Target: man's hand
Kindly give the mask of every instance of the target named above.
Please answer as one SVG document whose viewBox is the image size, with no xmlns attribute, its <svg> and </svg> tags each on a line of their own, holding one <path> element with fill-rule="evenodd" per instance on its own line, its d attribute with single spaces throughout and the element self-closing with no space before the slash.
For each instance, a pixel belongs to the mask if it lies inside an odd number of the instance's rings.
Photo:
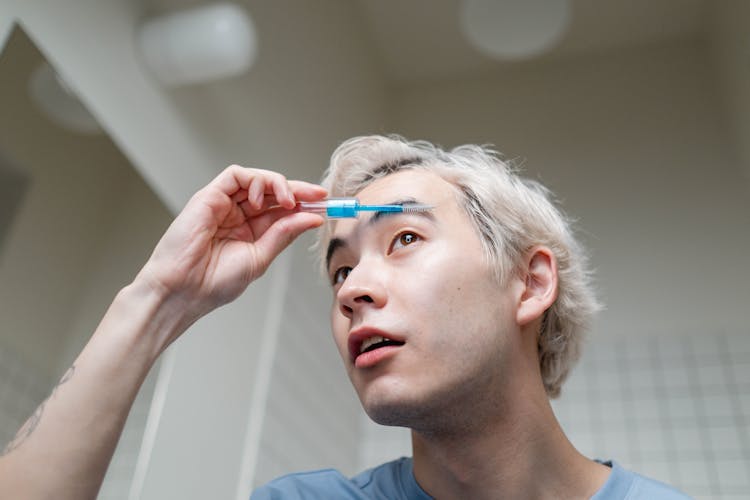
<svg viewBox="0 0 750 500">
<path fill-rule="evenodd" d="M 288 181 L 280 174 L 266 170 L 252 169 L 234 165 L 227 168 L 207 186 L 195 194 L 164 235 L 136 280 L 142 281 L 163 297 L 176 298 L 184 305 L 188 324 L 215 308 L 236 298 L 253 281 L 262 275 L 276 256 L 300 234 L 306 230 L 321 225 L 324 219 L 319 215 L 295 211 L 296 201 L 315 201 L 325 197 L 326 191 L 320 186 L 299 181 Z"/>
</svg>

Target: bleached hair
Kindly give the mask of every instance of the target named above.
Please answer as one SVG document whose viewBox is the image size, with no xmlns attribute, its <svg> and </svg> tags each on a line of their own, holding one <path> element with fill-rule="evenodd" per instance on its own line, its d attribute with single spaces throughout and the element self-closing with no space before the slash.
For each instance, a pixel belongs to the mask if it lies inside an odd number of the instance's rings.
<svg viewBox="0 0 750 500">
<path fill-rule="evenodd" d="M 352 138 L 339 146 L 333 154 L 322 183 L 333 197 L 354 196 L 373 181 L 393 173 L 409 169 L 421 169 L 435 173 L 457 188 L 459 206 L 465 209 L 481 239 L 487 262 L 501 286 L 506 284 L 510 276 L 519 270 L 526 253 L 536 245 L 544 245 L 552 251 L 557 261 L 559 286 L 557 299 L 545 314 L 538 338 L 538 354 L 544 387 L 550 399 L 559 396 L 562 384 L 579 357 L 583 336 L 599 306 L 594 291 L 586 254 L 573 233 L 571 223 L 557 206 L 550 191 L 537 181 L 520 177 L 518 170 L 492 149 L 476 145 L 463 145 L 447 151 L 426 141 L 408 141 L 399 136 L 366 136 Z M 317 246 L 322 262 L 332 228 L 326 223 L 319 231 Z"/>
</svg>

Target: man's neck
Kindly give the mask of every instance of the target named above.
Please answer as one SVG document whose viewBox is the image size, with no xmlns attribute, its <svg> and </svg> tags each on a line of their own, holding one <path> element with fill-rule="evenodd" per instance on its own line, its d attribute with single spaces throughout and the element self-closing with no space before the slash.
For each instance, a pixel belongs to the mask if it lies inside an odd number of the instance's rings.
<svg viewBox="0 0 750 500">
<path fill-rule="evenodd" d="M 524 395 L 522 400 L 504 406 L 500 418 L 486 419 L 477 418 L 468 426 L 465 422 L 454 430 L 443 429 L 439 432 L 412 432 L 415 477 L 422 488 L 437 499 L 470 498 L 590 498 L 607 480 L 609 469 L 585 458 L 570 443 L 561 429 L 542 390 L 541 395 L 527 392 L 515 392 Z"/>
</svg>

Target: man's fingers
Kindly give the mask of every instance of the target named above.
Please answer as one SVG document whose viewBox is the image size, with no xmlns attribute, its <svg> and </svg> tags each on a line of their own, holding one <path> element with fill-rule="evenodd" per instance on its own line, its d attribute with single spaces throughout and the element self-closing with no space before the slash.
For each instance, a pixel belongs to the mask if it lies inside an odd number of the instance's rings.
<svg viewBox="0 0 750 500">
<path fill-rule="evenodd" d="M 270 226 L 255 243 L 257 250 L 257 255 L 263 268 L 267 267 L 276 256 L 304 231 L 320 226 L 325 220 L 318 215 L 309 213 L 299 212 L 278 219 L 270 225 Z"/>
<path fill-rule="evenodd" d="M 247 190 L 247 199 L 253 207 L 258 207 L 262 204 L 264 195 L 274 193 L 279 204 L 291 208 L 294 202 L 292 193 L 285 177 L 281 174 L 268 170 L 247 168 L 236 165 L 229 166 L 211 182 L 210 186 L 218 189 L 226 196 L 233 197 L 238 191 Z"/>
<path fill-rule="evenodd" d="M 204 203 L 211 208 L 218 227 L 226 229 L 239 223 L 247 223 L 252 231 L 253 239 L 258 239 L 279 219 L 294 212 L 297 200 L 304 201 L 314 201 L 322 199 L 327 195 L 326 190 L 319 185 L 297 180 L 288 181 L 282 174 L 266 170 L 246 168 L 234 165 L 224 170 L 201 194 Z M 228 218 L 230 214 L 240 215 L 245 221 Z"/>
<path fill-rule="evenodd" d="M 283 206 L 278 202 L 276 193 L 268 194 L 263 194 L 261 204 L 249 202 L 255 196 L 246 191 L 241 190 L 231 198 L 239 205 L 247 219 L 262 217 L 270 208 L 273 212 L 278 206 L 284 209 L 283 214 L 287 214 L 296 207 L 296 203 L 289 207 Z M 294 197 L 295 201 L 316 201 L 325 198 L 327 191 L 320 186 L 302 181 L 293 181 L 288 181 L 289 188 Z M 273 221 L 270 221 L 263 229 L 267 228 Z"/>
<path fill-rule="evenodd" d="M 273 206 L 262 213 L 249 216 L 247 222 L 252 230 L 253 234 L 257 240 L 267 231 L 270 226 L 283 217 L 287 217 L 295 213 L 294 210 L 289 210 L 285 208 L 277 206 Z"/>
<path fill-rule="evenodd" d="M 327 190 L 319 185 L 297 180 L 290 180 L 288 183 L 297 201 L 315 201 L 324 198 L 327 194 Z"/>
<path fill-rule="evenodd" d="M 293 180 L 289 181 L 280 173 L 262 169 L 248 168 L 237 165 L 230 165 L 209 184 L 216 187 L 235 201 L 239 200 L 235 197 L 238 192 L 247 192 L 247 199 L 253 207 L 258 207 L 262 204 L 264 195 L 274 195 L 278 204 L 287 208 L 293 208 L 295 197 L 310 198 L 318 199 L 326 194 L 325 189 L 318 185 L 302 181 Z"/>
</svg>

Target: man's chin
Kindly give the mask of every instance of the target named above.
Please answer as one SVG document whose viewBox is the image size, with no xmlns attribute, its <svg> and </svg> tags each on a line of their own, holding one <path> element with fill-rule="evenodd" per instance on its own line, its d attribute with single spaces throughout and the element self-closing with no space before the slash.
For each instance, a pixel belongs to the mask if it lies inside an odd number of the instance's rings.
<svg viewBox="0 0 750 500">
<path fill-rule="evenodd" d="M 389 426 L 408 427 L 410 428 L 419 427 L 419 423 L 428 416 L 424 409 L 424 405 L 418 403 L 413 401 L 407 401 L 390 398 L 386 400 L 383 398 L 370 398 L 368 401 L 362 400 L 363 407 L 368 416 L 375 422 L 381 425 Z"/>
</svg>

